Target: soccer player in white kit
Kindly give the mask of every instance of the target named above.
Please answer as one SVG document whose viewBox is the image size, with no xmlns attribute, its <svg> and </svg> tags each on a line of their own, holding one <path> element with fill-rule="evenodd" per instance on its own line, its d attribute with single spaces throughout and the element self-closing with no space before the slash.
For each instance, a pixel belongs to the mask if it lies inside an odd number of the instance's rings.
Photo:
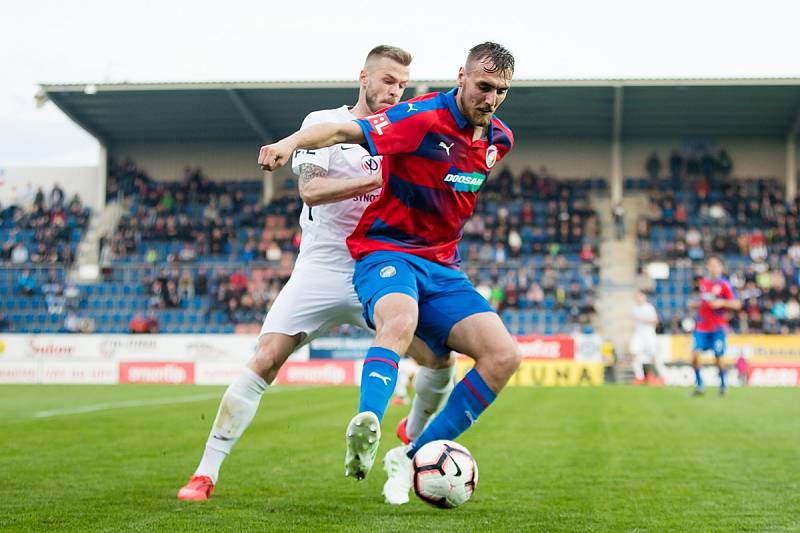
<svg viewBox="0 0 800 533">
<path fill-rule="evenodd" d="M 299 177 L 299 191 L 304 203 L 300 222 L 302 233 L 300 251 L 291 276 L 268 312 L 259 337 L 257 350 L 240 375 L 228 388 L 224 394 L 200 463 L 190 481 L 177 492 L 180 500 L 207 500 L 214 489 L 222 463 L 256 414 L 262 396 L 292 352 L 334 326 L 347 323 L 366 328 L 362 313 L 363 308 L 352 285 L 354 264 L 345 243 L 367 205 L 376 197 L 382 182 L 380 157 L 372 157 L 362 146 L 345 144 L 317 150 L 298 150 L 293 157 L 293 170 Z M 370 51 L 360 75 L 359 99 L 355 106 L 312 112 L 303 121 L 302 128 L 318 123 L 349 121 L 370 115 L 399 101 L 409 78 L 410 54 L 399 48 L 381 45 Z M 420 340 L 409 351 L 426 367 L 416 385 L 417 392 L 408 422 L 418 434 L 452 388 L 452 358 L 436 358 Z"/>
<path fill-rule="evenodd" d="M 656 308 L 647 300 L 644 292 L 638 291 L 632 313 L 635 325 L 634 332 L 630 340 L 629 349 L 633 356 L 632 365 L 635 376 L 636 383 L 643 383 L 645 379 L 644 364 L 651 364 L 656 368 L 660 367 L 656 329 L 659 320 Z"/>
</svg>

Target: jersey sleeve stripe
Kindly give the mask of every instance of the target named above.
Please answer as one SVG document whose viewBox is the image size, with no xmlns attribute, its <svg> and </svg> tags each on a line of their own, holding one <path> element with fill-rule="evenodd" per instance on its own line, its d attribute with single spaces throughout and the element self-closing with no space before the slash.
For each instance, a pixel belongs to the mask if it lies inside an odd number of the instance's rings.
<svg viewBox="0 0 800 533">
<path fill-rule="evenodd" d="M 371 136 L 372 135 L 370 123 L 364 119 L 356 119 L 355 122 L 359 125 L 363 132 L 367 143 L 366 147 L 371 156 L 377 156 L 378 154 Z"/>
<path fill-rule="evenodd" d="M 434 111 L 445 108 L 445 104 L 439 101 L 439 98 L 435 97 L 421 100 L 413 100 L 399 103 L 385 110 L 385 114 L 391 123 L 395 124 L 413 116 L 423 113 Z"/>
</svg>

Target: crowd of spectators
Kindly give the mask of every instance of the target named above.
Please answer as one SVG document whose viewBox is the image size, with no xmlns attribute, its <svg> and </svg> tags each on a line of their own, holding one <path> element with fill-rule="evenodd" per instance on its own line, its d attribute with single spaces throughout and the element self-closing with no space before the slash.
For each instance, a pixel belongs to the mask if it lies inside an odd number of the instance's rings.
<svg viewBox="0 0 800 533">
<path fill-rule="evenodd" d="M 85 230 L 88 224 L 90 212 L 77 194 L 67 201 L 64 190 L 56 183 L 47 194 L 41 186 L 36 190 L 29 184 L 25 191 L 13 201 L 7 205 L 0 204 L 0 229 L 5 237 L 0 248 L 0 262 L 15 265 L 33 264 L 38 265 L 71 264 L 73 260 L 73 248 L 77 243 L 73 241 L 73 229 Z"/>
<path fill-rule="evenodd" d="M 518 258 L 522 254 L 545 254 L 558 255 L 562 248 L 573 249 L 585 248 L 580 253 L 596 255 L 599 233 L 598 218 L 578 180 L 559 180 L 552 177 L 543 166 L 538 173 L 527 169 L 515 177 L 508 169 L 504 169 L 486 183 L 478 198 L 474 214 L 467 222 L 464 229 L 464 242 L 468 247 L 465 259 L 471 261 L 484 261 L 503 262 L 508 259 Z"/>
<path fill-rule="evenodd" d="M 729 154 L 724 148 L 719 149 L 703 148 L 689 150 L 684 153 L 676 148 L 672 150 L 666 162 L 668 166 L 666 175 L 673 180 L 692 179 L 702 176 L 709 181 L 716 178 L 723 179 L 731 175 L 733 168 L 733 162 Z M 645 169 L 650 180 L 657 180 L 664 177 L 661 159 L 656 151 L 650 154 L 645 163 Z"/>
<path fill-rule="evenodd" d="M 664 261 L 674 268 L 690 269 L 696 279 L 703 274 L 703 261 L 711 253 L 720 255 L 727 260 L 729 277 L 744 305 L 742 310 L 731 314 L 731 325 L 734 331 L 745 333 L 800 333 L 800 196 L 786 199 L 784 186 L 772 178 L 750 179 L 735 179 L 730 177 L 733 166 L 730 156 L 723 150 L 716 156 L 693 157 L 678 165 L 678 158 L 670 164 L 671 180 L 677 179 L 681 186 L 673 188 L 657 180 L 650 189 L 648 214 L 640 218 L 636 229 L 638 241 L 640 266 L 653 261 Z M 689 313 L 684 310 L 665 317 L 665 331 L 681 332 L 681 319 Z M 653 155 L 646 164 L 651 177 L 659 177 L 660 164 Z"/>
<path fill-rule="evenodd" d="M 795 245 L 800 243 L 800 196 L 787 202 L 782 187 L 773 179 L 726 181 L 716 190 L 710 192 L 702 184 L 679 203 L 672 192 L 651 191 L 649 214 L 639 220 L 637 230 L 640 246 L 640 257 L 644 262 L 655 259 L 677 262 L 684 260 L 701 261 L 708 252 L 747 257 L 756 264 L 766 261 L 770 255 L 797 254 Z M 674 236 L 670 241 L 654 246 L 650 237 L 654 227 L 671 228 Z"/>
<path fill-rule="evenodd" d="M 297 221 L 302 205 L 296 195 L 277 198 L 267 204 L 260 201 L 254 202 L 233 184 L 226 185 L 212 181 L 198 168 L 186 168 L 182 180 L 164 183 L 154 181 L 129 160 L 122 165 L 112 165 L 112 173 L 109 179 L 109 196 L 132 195 L 135 199 L 133 211 L 122 218 L 115 232 L 103 245 L 101 264 L 107 269 L 114 260 L 131 255 L 143 255 L 146 262 L 153 264 L 193 263 L 200 257 L 224 255 L 242 261 L 259 260 L 292 264 L 299 248 L 300 234 Z M 160 257 L 159 251 L 152 243 L 181 243 L 179 250 Z"/>
<path fill-rule="evenodd" d="M 186 295 L 208 295 L 207 315 L 221 311 L 231 324 L 259 323 L 289 277 L 300 243 L 298 217 L 302 205 L 295 193 L 276 198 L 268 204 L 252 200 L 235 187 L 210 181 L 199 168 L 186 168 L 182 180 L 166 183 L 156 182 L 129 160 L 119 165 L 113 164 L 108 187 L 109 198 L 134 197 L 133 210 L 103 244 L 100 261 L 104 271 L 111 271 L 115 259 L 138 254 L 153 270 L 146 282 L 152 310 L 179 308 Z M 475 212 L 464 229 L 462 256 L 471 278 L 497 309 L 558 309 L 566 311 L 576 323 L 589 324 L 593 310 L 599 226 L 596 213 L 590 208 L 585 192 L 572 182 L 554 179 L 543 167 L 538 172 L 526 171 L 517 176 L 503 169 L 487 183 L 479 196 Z M 546 255 L 544 266 L 534 268 L 519 261 L 527 255 Z M 206 261 L 222 256 L 228 263 L 250 265 L 246 270 L 211 265 Z M 163 256 L 154 242 L 180 242 L 178 249 Z M 489 263 L 502 266 L 489 271 L 478 266 Z M 565 257 L 568 253 L 575 257 L 569 263 Z M 206 264 L 210 270 L 197 268 Z"/>
</svg>

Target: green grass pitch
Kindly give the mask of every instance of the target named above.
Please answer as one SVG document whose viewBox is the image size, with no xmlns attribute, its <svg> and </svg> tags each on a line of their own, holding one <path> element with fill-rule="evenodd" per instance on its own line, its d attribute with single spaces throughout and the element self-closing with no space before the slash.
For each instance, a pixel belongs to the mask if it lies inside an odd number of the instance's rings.
<svg viewBox="0 0 800 533">
<path fill-rule="evenodd" d="M 472 451 L 479 465 L 480 480 L 473 499 L 457 510 L 436 510 L 412 497 L 411 504 L 397 508 L 384 505 L 380 492 L 385 477 L 379 465 L 361 484 L 343 477 L 343 431 L 357 404 L 356 388 L 276 388 L 265 395 L 258 416 L 224 466 L 213 498 L 203 503 L 179 502 L 174 495 L 196 467 L 223 388 L 126 385 L 117 386 L 0 386 L 0 530 L 133 531 L 403 531 L 567 531 L 800 531 L 800 389 L 741 389 L 720 400 L 711 389 L 705 398 L 689 398 L 685 389 L 612 386 L 596 388 L 507 389 L 477 425 L 459 439 Z M 391 406 L 384 421 L 381 454 L 397 443 L 393 428 L 407 408 Z"/>
</svg>

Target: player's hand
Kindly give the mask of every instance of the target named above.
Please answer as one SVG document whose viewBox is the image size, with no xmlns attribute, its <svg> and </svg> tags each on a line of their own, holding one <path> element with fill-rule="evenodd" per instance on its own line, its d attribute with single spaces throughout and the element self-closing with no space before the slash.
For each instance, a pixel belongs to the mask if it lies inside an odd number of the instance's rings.
<svg viewBox="0 0 800 533">
<path fill-rule="evenodd" d="M 709 304 L 712 309 L 719 309 L 723 308 L 725 304 L 724 300 L 718 299 L 716 299 L 711 301 L 710 300 Z"/>
<path fill-rule="evenodd" d="M 263 170 L 272 171 L 276 170 L 288 162 L 294 150 L 293 146 L 284 140 L 273 144 L 262 146 L 259 153 L 258 163 Z"/>
</svg>

